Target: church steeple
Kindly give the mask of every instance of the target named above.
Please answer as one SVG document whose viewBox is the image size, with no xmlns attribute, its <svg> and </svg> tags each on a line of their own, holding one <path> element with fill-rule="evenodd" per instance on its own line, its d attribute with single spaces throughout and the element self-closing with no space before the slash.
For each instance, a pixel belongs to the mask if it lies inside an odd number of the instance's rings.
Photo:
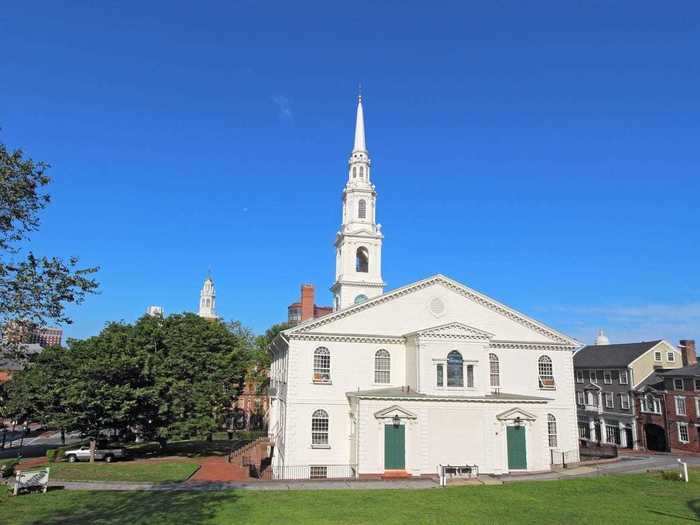
<svg viewBox="0 0 700 525">
<path fill-rule="evenodd" d="M 200 293 L 200 299 L 198 315 L 201 317 L 209 319 L 216 319 L 217 317 L 215 309 L 216 294 L 213 280 L 210 273 L 209 273 L 206 278 Z"/>
<path fill-rule="evenodd" d="M 349 162 L 348 180 L 343 193 L 343 211 L 341 228 L 336 237 L 336 281 L 331 289 L 335 297 L 335 310 L 340 309 L 382 294 L 384 285 L 381 275 L 381 253 L 382 241 L 381 226 L 376 223 L 376 190 L 370 179 L 371 162 L 366 147 L 364 113 L 361 94 L 358 98 L 354 143 Z"/>
</svg>

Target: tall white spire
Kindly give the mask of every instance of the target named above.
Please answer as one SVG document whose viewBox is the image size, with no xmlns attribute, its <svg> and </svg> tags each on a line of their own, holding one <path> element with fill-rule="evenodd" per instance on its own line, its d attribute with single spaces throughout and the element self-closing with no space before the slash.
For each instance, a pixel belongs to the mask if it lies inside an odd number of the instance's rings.
<svg viewBox="0 0 700 525">
<path fill-rule="evenodd" d="M 336 280 L 331 289 L 335 298 L 335 310 L 341 309 L 382 294 L 384 285 L 381 275 L 381 258 L 382 238 L 381 227 L 376 221 L 376 192 L 370 176 L 371 162 L 366 148 L 364 118 L 361 94 L 358 98 L 354 146 L 349 159 L 348 180 L 343 193 L 343 204 L 342 225 L 336 237 Z"/>
<path fill-rule="evenodd" d="M 362 101 L 362 95 L 358 94 L 358 100 L 355 133 L 353 152 L 366 152 L 365 128 L 364 123 L 364 117 Z"/>
<path fill-rule="evenodd" d="M 200 299 L 198 315 L 201 317 L 209 319 L 216 319 L 217 317 L 215 309 L 216 294 L 213 280 L 209 274 L 205 280 L 200 293 Z"/>
</svg>

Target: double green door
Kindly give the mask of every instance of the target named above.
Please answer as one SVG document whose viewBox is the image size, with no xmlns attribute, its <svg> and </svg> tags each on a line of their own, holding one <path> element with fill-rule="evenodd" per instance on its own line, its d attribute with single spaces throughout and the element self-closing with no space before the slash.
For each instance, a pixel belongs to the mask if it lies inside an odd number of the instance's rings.
<svg viewBox="0 0 700 525">
<path fill-rule="evenodd" d="M 523 470 L 527 468 L 526 448 L 525 427 L 519 426 L 508 426 L 507 431 L 508 469 L 510 470 Z"/>
<path fill-rule="evenodd" d="M 390 425 L 385 425 L 385 470 L 403 470 L 405 467 L 405 426 L 401 425 L 396 426 Z"/>
</svg>

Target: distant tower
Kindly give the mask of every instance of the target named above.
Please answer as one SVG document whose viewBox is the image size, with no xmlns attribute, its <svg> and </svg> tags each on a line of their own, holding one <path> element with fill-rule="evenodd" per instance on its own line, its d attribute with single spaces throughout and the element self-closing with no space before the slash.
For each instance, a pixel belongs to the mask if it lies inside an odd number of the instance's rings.
<svg viewBox="0 0 700 525">
<path fill-rule="evenodd" d="M 348 177 L 343 196 L 342 226 L 336 237 L 336 279 L 331 289 L 334 296 L 334 309 L 339 310 L 365 301 L 383 293 L 384 284 L 381 274 L 381 254 L 383 237 L 380 226 L 376 221 L 376 192 L 371 180 L 371 162 L 366 146 L 364 119 L 362 100 L 361 95 L 358 99 L 354 146 L 349 160 Z"/>
<path fill-rule="evenodd" d="M 164 310 L 162 306 L 161 306 L 152 305 L 147 308 L 146 313 L 148 315 L 152 317 L 157 317 L 155 316 L 163 317 L 164 315 Z"/>
<path fill-rule="evenodd" d="M 596 340 L 595 344 L 598 345 L 609 345 L 610 343 L 609 339 L 607 337 L 602 329 L 600 329 L 596 338 Z"/>
<path fill-rule="evenodd" d="M 215 290 L 214 283 L 210 275 L 208 275 L 201 290 L 200 295 L 199 311 L 198 316 L 209 319 L 217 319 L 215 308 L 216 293 Z"/>
</svg>

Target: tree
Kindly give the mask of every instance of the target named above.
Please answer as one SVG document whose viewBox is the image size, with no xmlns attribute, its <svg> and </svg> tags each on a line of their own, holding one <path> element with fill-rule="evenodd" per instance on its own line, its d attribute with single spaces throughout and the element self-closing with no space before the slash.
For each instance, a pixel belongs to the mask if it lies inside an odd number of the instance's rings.
<svg viewBox="0 0 700 525">
<path fill-rule="evenodd" d="M 20 324 L 41 325 L 49 321 L 64 323 L 72 322 L 65 312 L 65 305 L 72 303 L 81 303 L 87 295 L 94 292 L 99 284 L 90 276 L 96 272 L 98 268 L 78 268 L 78 258 L 72 257 L 66 261 L 55 257 L 36 256 L 28 247 L 28 235 L 39 228 L 39 213 L 51 202 L 44 190 L 51 180 L 46 174 L 49 165 L 25 157 L 20 149 L 10 151 L 0 142 L 0 325 L 5 327 Z M 6 341 L 0 351 L 9 351 L 11 345 Z"/>
<path fill-rule="evenodd" d="M 251 357 L 253 366 L 249 366 L 248 375 L 249 379 L 255 383 L 260 391 L 269 384 L 269 369 L 271 361 L 269 350 L 271 343 L 277 336 L 281 332 L 293 326 L 286 322 L 272 325 L 263 335 L 258 336 L 255 340 L 255 347 Z"/>
</svg>

